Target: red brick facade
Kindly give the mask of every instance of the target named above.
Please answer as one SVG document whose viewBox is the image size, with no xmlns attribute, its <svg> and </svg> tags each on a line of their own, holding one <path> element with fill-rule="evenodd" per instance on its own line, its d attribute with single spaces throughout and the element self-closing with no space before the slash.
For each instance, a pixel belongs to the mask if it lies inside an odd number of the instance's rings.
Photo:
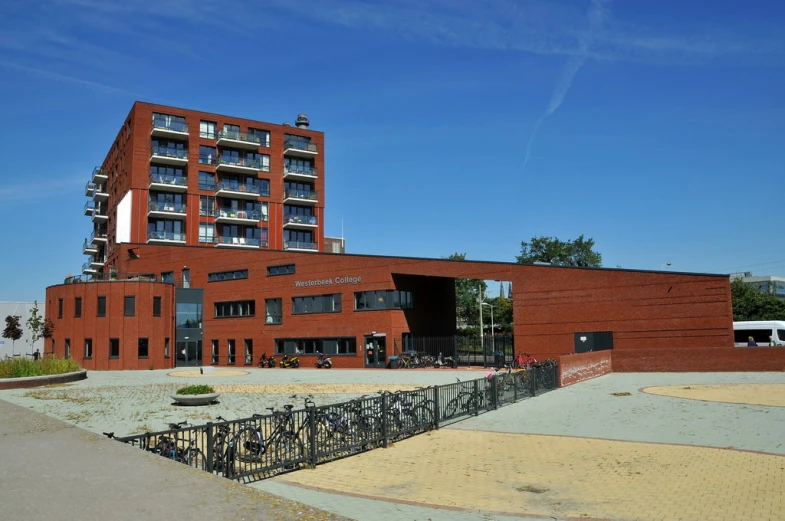
<svg viewBox="0 0 785 521">
<path fill-rule="evenodd" d="M 558 375 L 559 387 L 563 387 L 567 386 L 610 373 L 612 372 L 612 350 L 601 351 L 560 356 L 558 363 Z"/>
</svg>

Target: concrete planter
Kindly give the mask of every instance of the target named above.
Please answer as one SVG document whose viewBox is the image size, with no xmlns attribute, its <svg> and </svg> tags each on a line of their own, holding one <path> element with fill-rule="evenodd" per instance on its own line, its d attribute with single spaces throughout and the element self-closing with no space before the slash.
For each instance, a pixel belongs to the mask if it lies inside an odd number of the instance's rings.
<svg viewBox="0 0 785 521">
<path fill-rule="evenodd" d="M 217 393 L 200 394 L 194 395 L 170 394 L 171 398 L 180 405 L 194 406 L 207 405 L 217 400 L 221 393 L 215 392 Z"/>
<path fill-rule="evenodd" d="M 0 379 L 0 390 L 22 388 L 27 388 L 58 384 L 69 383 L 87 378 L 87 370 L 82 370 L 76 372 L 53 375 L 49 375 L 32 377 L 16 378 Z"/>
</svg>

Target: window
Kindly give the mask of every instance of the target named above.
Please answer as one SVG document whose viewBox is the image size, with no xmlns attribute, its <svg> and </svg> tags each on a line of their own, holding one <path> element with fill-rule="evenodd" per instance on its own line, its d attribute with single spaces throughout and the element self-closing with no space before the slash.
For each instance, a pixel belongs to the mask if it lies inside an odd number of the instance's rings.
<svg viewBox="0 0 785 521">
<path fill-rule="evenodd" d="M 104 296 L 98 296 L 97 299 L 97 317 L 105 317 L 106 315 L 106 297 Z"/>
<path fill-rule="evenodd" d="M 215 228 L 213 224 L 207 223 L 200 223 L 199 226 L 199 239 L 198 239 L 200 243 L 209 243 L 211 244 L 215 242 Z"/>
<path fill-rule="evenodd" d="M 215 191 L 216 186 L 215 179 L 215 175 L 209 172 L 205 172 L 199 171 L 198 190 L 204 190 Z"/>
<path fill-rule="evenodd" d="M 328 355 L 356 355 L 356 338 L 352 337 L 330 337 L 326 338 L 298 338 L 276 339 L 275 342 L 277 355 L 290 354 L 288 355 L 322 353 Z"/>
<path fill-rule="evenodd" d="M 185 118 L 177 116 L 155 113 L 153 115 L 153 125 L 157 128 L 163 128 L 178 132 L 187 132 L 188 128 L 185 121 Z"/>
<path fill-rule="evenodd" d="M 267 275 L 270 276 L 290 274 L 295 274 L 295 264 L 287 264 L 289 265 L 267 266 Z"/>
<path fill-rule="evenodd" d="M 241 279 L 248 279 L 248 269 L 238 270 L 222 272 L 210 273 L 208 275 L 208 282 Z"/>
<path fill-rule="evenodd" d="M 239 139 L 240 135 L 240 127 L 237 125 L 225 124 L 223 128 L 223 135 L 228 138 Z"/>
<path fill-rule="evenodd" d="M 161 313 L 162 297 L 158 296 L 154 296 L 153 299 L 153 316 L 156 317 L 160 317 Z"/>
<path fill-rule="evenodd" d="M 70 348 L 70 340 L 71 339 L 67 338 L 65 340 L 65 359 L 69 359 L 71 357 Z"/>
<path fill-rule="evenodd" d="M 413 303 L 412 293 L 407 291 L 391 290 L 373 291 L 359 292 L 355 293 L 355 310 L 372 310 L 395 309 L 413 309 Z"/>
<path fill-rule="evenodd" d="M 167 337 L 166 339 L 165 337 L 164 354 L 165 358 L 170 358 L 170 338 Z"/>
<path fill-rule="evenodd" d="M 200 207 L 199 216 L 215 216 L 216 201 L 215 197 L 205 196 L 200 196 Z"/>
<path fill-rule="evenodd" d="M 270 131 L 249 128 L 248 133 L 250 140 L 259 142 L 260 146 L 266 147 L 270 146 Z"/>
<path fill-rule="evenodd" d="M 128 317 L 135 316 L 135 296 L 124 296 L 124 315 Z"/>
<path fill-rule="evenodd" d="M 261 154 L 250 152 L 246 152 L 246 159 L 249 165 L 256 165 L 256 169 L 257 168 L 262 171 L 269 172 L 270 170 L 270 156 L 265 154 Z"/>
<path fill-rule="evenodd" d="M 274 299 L 265 299 L 265 324 L 282 324 L 282 298 L 276 298 Z"/>
<path fill-rule="evenodd" d="M 244 345 L 245 349 L 244 351 L 245 365 L 253 365 L 253 339 L 244 339 Z"/>
<path fill-rule="evenodd" d="M 199 148 L 199 163 L 211 165 L 216 163 L 216 149 L 215 147 L 200 145 Z"/>
<path fill-rule="evenodd" d="M 235 365 L 235 339 L 228 339 L 227 362 L 228 365 Z"/>
<path fill-rule="evenodd" d="M 58 300 L 58 317 L 56 318 L 60 319 L 63 318 L 63 300 L 64 299 L 60 298 Z"/>
<path fill-rule="evenodd" d="M 174 283 L 174 272 L 162 272 L 161 275 L 161 281 L 165 283 Z"/>
<path fill-rule="evenodd" d="M 219 363 L 219 342 L 216 338 L 211 341 L 211 365 L 215 365 Z"/>
<path fill-rule="evenodd" d="M 119 338 L 110 338 L 109 343 L 109 354 L 110 358 L 119 358 L 120 354 L 120 343 Z"/>
<path fill-rule="evenodd" d="M 138 338 L 138 359 L 144 359 L 148 358 L 149 354 L 148 343 L 148 338 Z"/>
<path fill-rule="evenodd" d="M 92 357 L 92 339 L 87 337 L 84 341 L 84 358 L 87 359 L 91 359 Z"/>
<path fill-rule="evenodd" d="M 781 341 L 785 341 L 785 329 L 778 329 L 777 332 L 778 339 Z"/>
<path fill-rule="evenodd" d="M 209 121 L 200 121 L 200 133 L 198 137 L 208 139 L 216 139 L 216 123 Z"/>
<path fill-rule="evenodd" d="M 255 315 L 255 300 L 243 300 L 245 301 L 221 302 L 216 302 L 214 305 L 214 314 L 215 318 L 242 317 L 249 317 Z"/>
<path fill-rule="evenodd" d="M 341 294 L 295 297 L 292 298 L 292 314 L 298 314 L 327 313 L 337 312 L 341 312 Z"/>
<path fill-rule="evenodd" d="M 309 137 L 299 136 L 297 135 L 285 134 L 284 143 L 284 148 L 295 148 L 303 150 L 312 150 L 311 141 Z M 315 147 L 313 150 L 315 151 Z"/>
<path fill-rule="evenodd" d="M 80 297 L 75 297 L 75 302 L 74 317 L 77 318 L 81 318 L 82 312 L 82 298 Z"/>
</svg>

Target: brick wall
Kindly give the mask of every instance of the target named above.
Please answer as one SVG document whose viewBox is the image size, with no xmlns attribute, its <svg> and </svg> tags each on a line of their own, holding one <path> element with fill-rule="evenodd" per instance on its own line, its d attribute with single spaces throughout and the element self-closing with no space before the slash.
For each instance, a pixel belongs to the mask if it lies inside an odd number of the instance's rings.
<svg viewBox="0 0 785 521">
<path fill-rule="evenodd" d="M 612 372 L 694 372 L 731 371 L 785 371 L 785 348 L 760 347 L 758 348 L 716 348 L 682 349 L 632 350 L 614 350 L 612 357 Z"/>
<path fill-rule="evenodd" d="M 563 387 L 603 375 L 608 374 L 612 372 L 612 350 L 560 356 L 559 359 L 559 387 Z"/>
</svg>

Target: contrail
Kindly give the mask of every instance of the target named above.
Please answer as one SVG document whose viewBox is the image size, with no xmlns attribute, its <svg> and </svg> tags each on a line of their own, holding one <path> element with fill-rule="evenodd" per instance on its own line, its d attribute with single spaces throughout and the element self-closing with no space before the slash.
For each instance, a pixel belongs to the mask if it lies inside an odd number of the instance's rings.
<svg viewBox="0 0 785 521">
<path fill-rule="evenodd" d="M 565 66 L 557 82 L 549 104 L 545 112 L 538 118 L 526 147 L 523 169 L 524 171 L 530 157 L 531 147 L 542 123 L 561 106 L 571 86 L 576 75 L 586 61 L 588 54 L 589 45 L 596 32 L 601 29 L 602 24 L 607 16 L 607 12 L 605 6 L 606 0 L 591 0 L 591 5 L 588 13 L 589 31 L 578 34 L 578 54 L 570 57 Z"/>
</svg>

